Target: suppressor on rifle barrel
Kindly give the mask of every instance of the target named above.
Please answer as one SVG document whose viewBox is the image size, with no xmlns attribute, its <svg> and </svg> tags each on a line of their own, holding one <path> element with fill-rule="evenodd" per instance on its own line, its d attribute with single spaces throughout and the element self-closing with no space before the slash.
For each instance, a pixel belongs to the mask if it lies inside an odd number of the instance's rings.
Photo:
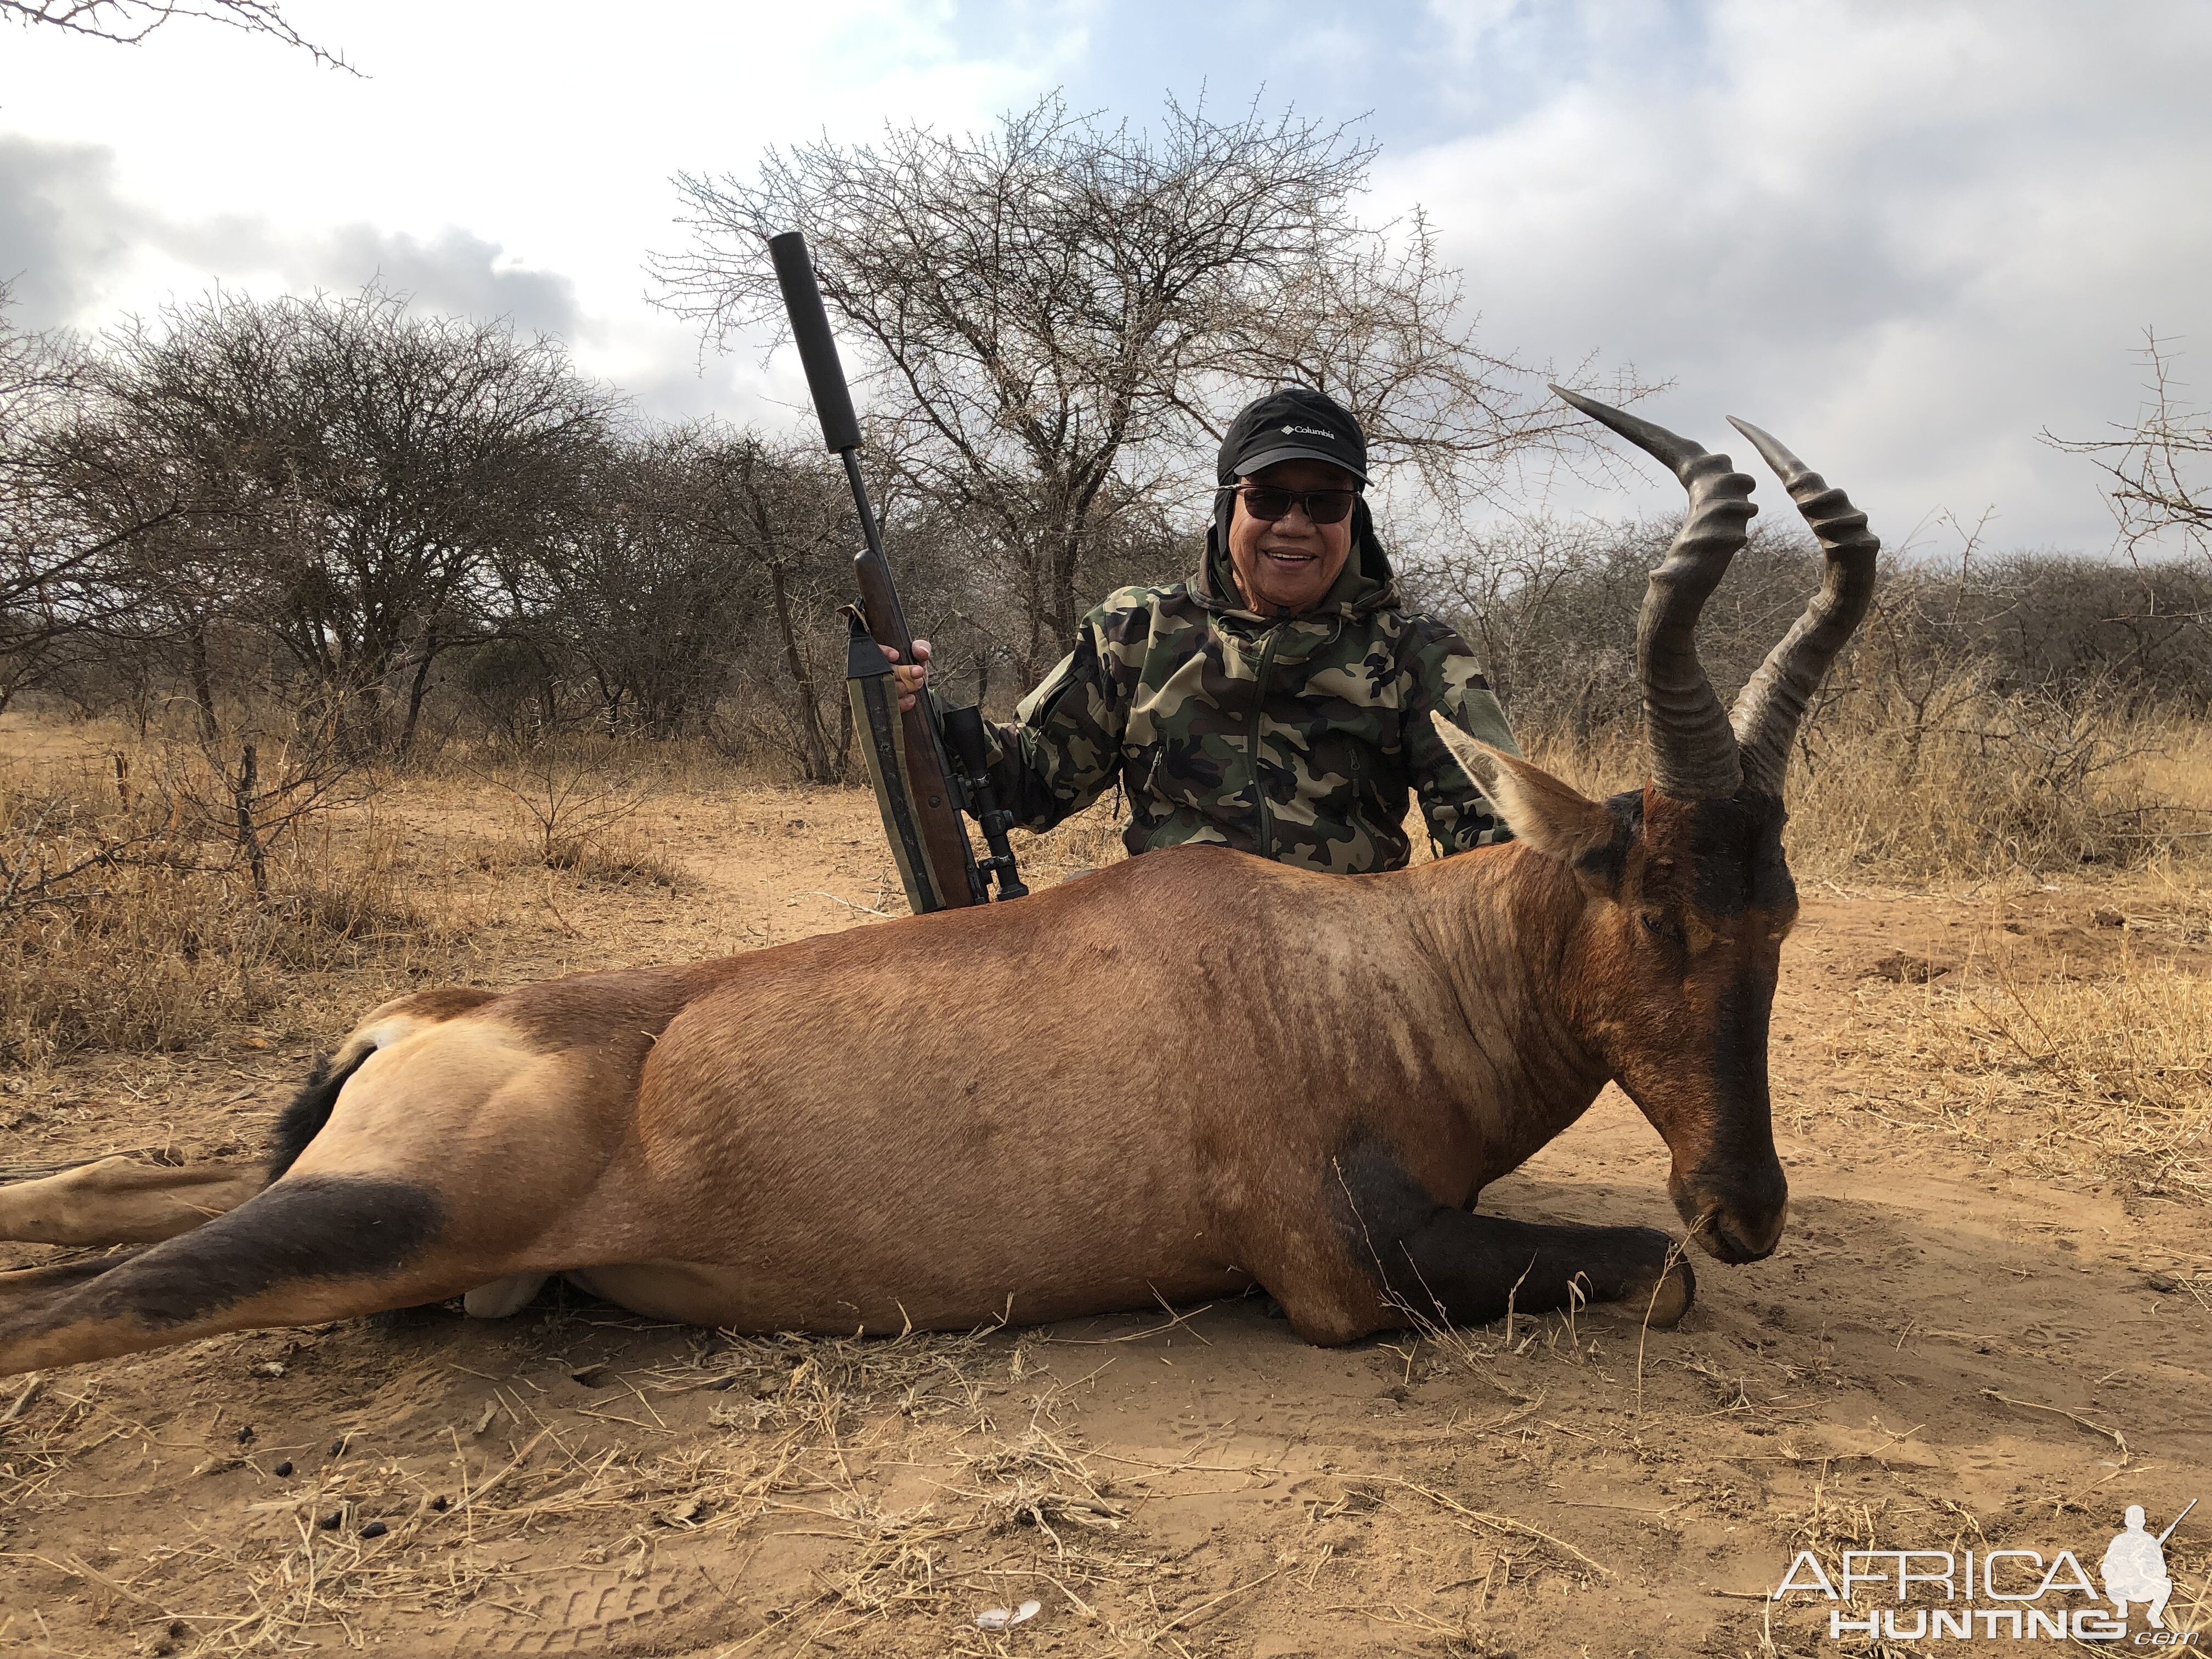
<svg viewBox="0 0 2212 1659">
<path fill-rule="evenodd" d="M 828 319 L 808 246 L 802 233 L 793 230 L 770 238 L 768 245 L 827 449 L 841 453 L 860 448 L 861 441 L 857 417 Z"/>
</svg>

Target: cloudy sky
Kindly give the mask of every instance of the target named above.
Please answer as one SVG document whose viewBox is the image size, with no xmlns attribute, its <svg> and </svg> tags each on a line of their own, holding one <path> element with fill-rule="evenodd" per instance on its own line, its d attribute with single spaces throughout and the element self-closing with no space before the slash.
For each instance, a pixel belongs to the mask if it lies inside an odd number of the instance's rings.
<svg viewBox="0 0 2212 1659">
<path fill-rule="evenodd" d="M 702 360 L 693 332 L 650 306 L 645 254 L 680 248 L 672 173 L 748 170 L 765 146 L 817 135 L 864 141 L 892 120 L 972 130 L 1059 87 L 1074 105 L 1144 121 L 1167 95 L 1360 120 L 1382 145 L 1370 215 L 1426 207 L 1481 314 L 1484 343 L 1536 367 L 1586 360 L 1673 384 L 1645 412 L 1720 447 L 1727 412 L 1768 424 L 1869 507 L 1888 540 L 1942 546 L 1936 515 L 1995 514 L 1998 544 L 2104 549 L 2112 532 L 2091 467 L 2037 443 L 2039 430 L 2091 435 L 2136 412 L 2146 327 L 2181 344 L 2185 377 L 2212 380 L 2212 13 L 2203 0 L 1967 0 L 1365 3 L 1352 6 L 1101 0 L 1047 3 L 577 3 L 561 0 L 288 0 L 287 15 L 365 72 L 356 80 L 269 42 L 184 21 L 136 48 L 0 27 L 0 275 L 15 276 L 20 321 L 95 329 L 218 283 L 256 294 L 352 289 L 377 276 L 425 304 L 554 332 L 653 411 L 791 422 L 796 371 L 746 351 Z M 1624 512 L 1666 507 L 1657 486 L 1562 503 Z"/>
</svg>

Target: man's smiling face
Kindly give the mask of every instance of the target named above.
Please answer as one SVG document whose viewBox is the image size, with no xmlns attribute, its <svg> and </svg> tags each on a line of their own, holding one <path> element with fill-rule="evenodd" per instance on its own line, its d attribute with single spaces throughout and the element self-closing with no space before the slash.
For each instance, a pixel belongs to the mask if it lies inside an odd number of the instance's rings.
<svg viewBox="0 0 2212 1659">
<path fill-rule="evenodd" d="M 1229 534 L 1230 557 L 1237 583 L 1248 607 L 1261 614 L 1298 613 L 1312 608 L 1330 591 L 1346 562 L 1352 544 L 1352 520 L 1349 516 L 1333 524 L 1314 525 L 1300 503 L 1282 519 L 1269 522 L 1252 518 L 1240 493 L 1237 500 Z M 1279 463 L 1239 480 L 1241 483 L 1272 485 L 1293 490 L 1351 489 L 1356 483 L 1349 472 L 1324 462 L 1297 459 Z"/>
</svg>

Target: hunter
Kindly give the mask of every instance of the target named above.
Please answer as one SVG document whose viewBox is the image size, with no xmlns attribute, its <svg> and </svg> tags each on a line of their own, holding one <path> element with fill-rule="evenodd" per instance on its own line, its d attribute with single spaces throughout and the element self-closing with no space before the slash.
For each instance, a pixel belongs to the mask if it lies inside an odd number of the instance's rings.
<svg viewBox="0 0 2212 1659">
<path fill-rule="evenodd" d="M 1465 643 L 1441 623 L 1407 611 L 1363 492 L 1368 481 L 1365 435 L 1350 412 L 1318 391 L 1291 386 L 1254 401 L 1231 423 L 1218 452 L 1216 505 L 1200 570 L 1187 583 L 1118 590 L 1085 618 L 1073 649 L 1018 705 L 1014 721 L 988 727 L 994 787 L 1025 828 L 1042 832 L 1089 805 L 1118 778 L 1130 801 L 1123 841 L 1133 855 L 1194 841 L 1215 842 L 1314 871 L 1361 874 L 1403 867 L 1412 851 L 1403 824 L 1413 788 L 1437 852 L 1448 855 L 1510 836 L 1431 726 L 1431 710 L 1484 742 L 1518 753 L 1503 711 Z M 909 707 L 927 676 L 928 642 L 915 641 L 917 664 L 897 667 L 902 707 Z"/>
</svg>

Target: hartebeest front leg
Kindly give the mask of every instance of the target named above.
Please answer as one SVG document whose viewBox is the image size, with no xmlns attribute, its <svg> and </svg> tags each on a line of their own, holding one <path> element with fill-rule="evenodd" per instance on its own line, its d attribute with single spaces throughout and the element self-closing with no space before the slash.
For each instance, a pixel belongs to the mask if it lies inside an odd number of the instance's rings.
<svg viewBox="0 0 2212 1659">
<path fill-rule="evenodd" d="M 1650 1229 L 1535 1224 L 1440 1206 L 1412 1235 L 1378 1252 L 1382 1276 L 1393 1302 L 1437 1323 L 1463 1325 L 1486 1323 L 1513 1311 L 1534 1313 L 1585 1304 L 1619 1304 L 1620 1311 L 1666 1328 L 1679 1322 L 1694 1298 L 1694 1277 L 1667 1234 Z"/>
<path fill-rule="evenodd" d="M 1515 1311 L 1534 1313 L 1586 1304 L 1620 1304 L 1621 1311 L 1663 1328 L 1678 1323 L 1695 1298 L 1694 1276 L 1669 1236 L 1650 1228 L 1537 1224 L 1471 1212 L 1437 1202 L 1384 1146 L 1370 1142 L 1336 1160 L 1332 1206 L 1336 1230 L 1355 1261 L 1384 1287 L 1386 1303 L 1411 1317 L 1458 1326 L 1485 1323 Z"/>
<path fill-rule="evenodd" d="M 267 1173 L 261 1163 L 173 1167 L 146 1164 L 126 1156 L 112 1156 L 41 1178 L 0 1186 L 0 1241 L 82 1246 L 156 1243 L 183 1234 L 245 1203 L 267 1185 Z"/>
</svg>

